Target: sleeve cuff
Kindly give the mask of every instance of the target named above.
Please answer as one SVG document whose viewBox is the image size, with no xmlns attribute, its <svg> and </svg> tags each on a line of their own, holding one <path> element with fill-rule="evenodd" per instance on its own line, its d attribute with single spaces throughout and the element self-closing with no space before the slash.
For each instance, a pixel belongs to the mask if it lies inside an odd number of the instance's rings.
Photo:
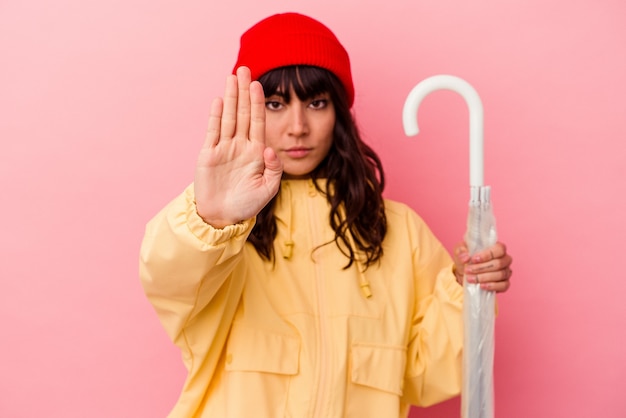
<svg viewBox="0 0 626 418">
<path fill-rule="evenodd" d="M 220 229 L 214 227 L 206 223 L 197 213 L 195 202 L 193 184 L 186 188 L 185 192 L 186 208 L 186 216 L 187 224 L 191 233 L 200 240 L 207 244 L 214 245 L 222 244 L 234 238 L 242 238 L 246 240 L 255 223 L 255 218 L 251 218 L 236 224 L 230 225 Z"/>
</svg>

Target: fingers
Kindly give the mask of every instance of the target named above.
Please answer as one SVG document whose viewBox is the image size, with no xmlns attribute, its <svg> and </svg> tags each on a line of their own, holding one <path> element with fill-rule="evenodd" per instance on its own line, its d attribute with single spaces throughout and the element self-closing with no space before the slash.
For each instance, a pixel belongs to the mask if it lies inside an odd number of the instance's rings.
<svg viewBox="0 0 626 418">
<path fill-rule="evenodd" d="M 505 292 L 510 286 L 510 279 L 512 275 L 512 271 L 510 267 L 512 263 L 512 257 L 507 252 L 506 246 L 502 243 L 496 243 L 496 244 L 472 256 L 470 262 L 465 267 L 465 273 L 468 283 L 472 283 L 479 284 L 482 289 L 497 292 Z"/>
<path fill-rule="evenodd" d="M 234 75 L 229 75 L 226 80 L 226 84 L 223 102 L 223 109 L 221 121 L 220 139 L 229 139 L 234 138 L 237 121 L 238 84 L 237 77 Z"/>
<path fill-rule="evenodd" d="M 249 139 L 253 141 L 257 141 L 265 143 L 265 95 L 262 86 L 258 81 L 254 81 L 249 85 L 250 93 L 251 112 L 250 116 Z"/>
<path fill-rule="evenodd" d="M 236 75 L 229 75 L 226 80 L 225 90 L 223 99 L 217 98 L 212 102 L 205 146 L 216 146 L 220 140 L 226 140 L 238 137 L 264 142 L 265 134 L 265 98 L 261 84 L 257 81 L 251 82 L 250 70 L 246 67 L 239 67 Z"/>
<path fill-rule="evenodd" d="M 510 279 L 513 271 L 507 267 L 507 268 L 500 270 L 482 273 L 466 274 L 466 279 L 468 283 L 479 284 L 483 290 L 505 291 L 510 285 Z"/>
<path fill-rule="evenodd" d="M 506 246 L 502 243 L 498 242 L 492 246 L 475 254 L 472 258 L 472 262 L 478 263 L 479 262 L 486 262 L 504 257 L 507 253 Z"/>
<path fill-rule="evenodd" d="M 204 146 L 207 147 L 214 147 L 219 142 L 221 127 L 221 119 L 223 107 L 223 102 L 221 98 L 215 98 L 212 103 L 210 111 L 209 120 Z"/>
<path fill-rule="evenodd" d="M 236 72 L 237 76 L 237 85 L 238 95 L 236 103 L 236 136 L 247 138 L 250 125 L 251 108 L 250 97 L 250 87 L 251 79 L 250 70 L 246 67 L 239 67 Z"/>
<path fill-rule="evenodd" d="M 480 284 L 480 288 L 484 290 L 489 291 L 498 292 L 498 293 L 507 291 L 510 288 L 511 282 L 510 280 L 499 280 L 501 281 L 481 282 Z"/>
</svg>

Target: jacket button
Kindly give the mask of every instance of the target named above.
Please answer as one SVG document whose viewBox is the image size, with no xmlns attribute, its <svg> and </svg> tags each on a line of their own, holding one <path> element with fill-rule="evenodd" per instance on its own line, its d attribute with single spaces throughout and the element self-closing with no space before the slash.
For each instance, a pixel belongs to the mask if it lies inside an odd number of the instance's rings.
<svg viewBox="0 0 626 418">
<path fill-rule="evenodd" d="M 228 355 L 227 353 L 226 362 L 227 364 L 231 364 L 232 362 L 232 355 L 230 352 Z"/>
</svg>

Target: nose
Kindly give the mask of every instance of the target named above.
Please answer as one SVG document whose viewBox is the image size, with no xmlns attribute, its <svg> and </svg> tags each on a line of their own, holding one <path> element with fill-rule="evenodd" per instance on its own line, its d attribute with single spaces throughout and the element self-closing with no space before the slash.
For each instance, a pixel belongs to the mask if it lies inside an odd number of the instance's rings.
<svg viewBox="0 0 626 418">
<path fill-rule="evenodd" d="M 308 134 L 309 130 L 308 122 L 306 112 L 306 108 L 303 103 L 292 99 L 292 103 L 289 107 L 289 133 L 291 136 L 300 137 L 304 136 Z"/>
</svg>

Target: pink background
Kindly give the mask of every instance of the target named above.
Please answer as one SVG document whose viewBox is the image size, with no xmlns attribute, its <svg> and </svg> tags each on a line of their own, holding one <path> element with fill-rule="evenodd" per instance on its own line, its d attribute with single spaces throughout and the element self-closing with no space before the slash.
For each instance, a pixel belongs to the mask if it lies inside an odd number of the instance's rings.
<svg viewBox="0 0 626 418">
<path fill-rule="evenodd" d="M 417 82 L 433 74 L 448 73 L 465 78 L 480 92 L 485 108 L 485 182 L 491 185 L 500 236 L 515 257 L 513 288 L 501 297 L 496 333 L 496 412 L 498 417 L 626 417 L 626 321 L 624 256 L 626 147 L 626 7 L 622 0 L 519 0 L 271 1 L 160 1 L 4 0 L 0 2 L 0 229 L 0 417 L 163 417 L 175 401 L 185 375 L 177 349 L 171 345 L 144 296 L 137 276 L 138 252 L 145 221 L 192 180 L 195 157 L 202 142 L 211 98 L 221 93 L 224 79 L 234 62 L 240 33 L 261 18 L 278 11 L 297 10 L 326 22 L 350 50 L 357 93 L 355 111 L 368 141 L 379 151 L 389 175 L 386 196 L 405 201 L 422 214 L 449 249 L 463 235 L 468 194 L 467 109 L 459 95 L 440 91 L 427 98 L 419 114 L 422 135 L 412 140 L 404 136 L 399 118 L 405 97 Z M 459 399 L 412 413 L 414 417 L 447 417 L 459 415 Z"/>
</svg>

